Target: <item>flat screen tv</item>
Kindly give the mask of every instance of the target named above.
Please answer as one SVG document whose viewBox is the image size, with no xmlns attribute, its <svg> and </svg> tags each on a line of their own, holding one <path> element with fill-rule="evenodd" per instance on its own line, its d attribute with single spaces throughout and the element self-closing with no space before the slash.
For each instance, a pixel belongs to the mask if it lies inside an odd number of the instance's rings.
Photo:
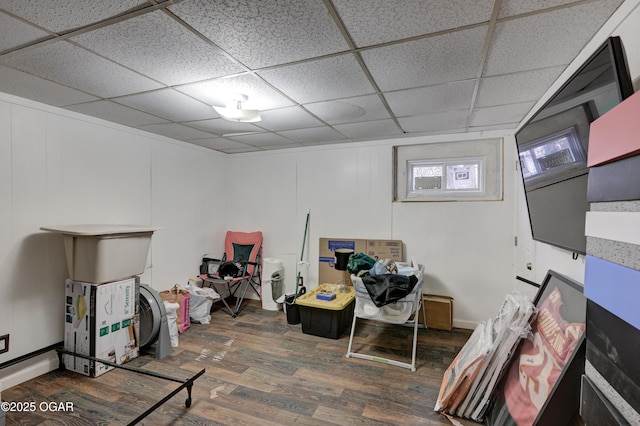
<svg viewBox="0 0 640 426">
<path fill-rule="evenodd" d="M 622 47 L 619 37 L 610 37 L 567 81 L 550 99 L 515 135 L 519 157 L 533 239 L 580 254 L 586 254 L 585 219 L 589 206 L 587 199 L 588 168 L 586 163 L 588 148 L 590 123 L 632 94 L 633 89 Z"/>
</svg>

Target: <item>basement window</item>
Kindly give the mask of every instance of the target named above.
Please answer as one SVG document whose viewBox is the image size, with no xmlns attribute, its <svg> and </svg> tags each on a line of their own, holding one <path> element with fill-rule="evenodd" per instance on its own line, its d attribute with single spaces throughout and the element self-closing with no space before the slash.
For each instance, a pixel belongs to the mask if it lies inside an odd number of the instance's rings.
<svg viewBox="0 0 640 426">
<path fill-rule="evenodd" d="M 409 161 L 408 172 L 407 191 L 408 197 L 420 197 L 427 194 L 437 192 L 441 194 L 445 193 L 468 192 L 481 192 L 484 188 L 482 177 L 484 173 L 484 160 L 481 158 L 466 158 L 462 159 L 432 160 L 419 160 Z"/>
<path fill-rule="evenodd" d="M 451 201 L 474 200 L 502 200 L 502 139 L 488 142 L 482 141 L 441 143 L 394 147 L 395 175 L 395 192 L 394 201 Z M 462 154 L 475 154 L 458 156 Z"/>
</svg>

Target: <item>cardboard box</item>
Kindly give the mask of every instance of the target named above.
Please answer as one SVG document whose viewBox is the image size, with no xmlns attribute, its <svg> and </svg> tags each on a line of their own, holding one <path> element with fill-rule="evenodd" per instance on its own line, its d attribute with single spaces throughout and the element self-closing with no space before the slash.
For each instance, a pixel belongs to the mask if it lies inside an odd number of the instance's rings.
<svg viewBox="0 0 640 426">
<path fill-rule="evenodd" d="M 129 279 L 102 284 L 85 283 L 66 279 L 65 284 L 65 327 L 64 346 L 65 350 L 122 364 L 139 356 L 139 318 L 138 314 L 139 298 L 139 277 L 133 277 Z M 92 377 L 97 377 L 114 368 L 105 364 L 72 355 L 64 354 L 63 359 L 66 369 Z"/>
<path fill-rule="evenodd" d="M 342 248 L 353 249 L 355 253 L 362 252 L 372 257 L 383 259 L 388 258 L 397 261 L 404 261 L 403 244 L 401 240 L 379 240 L 357 239 L 320 238 L 319 245 L 319 266 L 318 283 L 335 283 L 342 282 L 350 274 L 335 269 L 335 250 Z M 347 284 L 350 284 L 350 280 Z"/>
<path fill-rule="evenodd" d="M 428 328 L 450 331 L 452 330 L 453 312 L 453 298 L 448 296 L 425 294 L 423 300 L 425 305 L 426 323 Z M 422 315 L 420 311 L 420 320 Z M 424 323 L 421 320 L 420 323 Z"/>
</svg>

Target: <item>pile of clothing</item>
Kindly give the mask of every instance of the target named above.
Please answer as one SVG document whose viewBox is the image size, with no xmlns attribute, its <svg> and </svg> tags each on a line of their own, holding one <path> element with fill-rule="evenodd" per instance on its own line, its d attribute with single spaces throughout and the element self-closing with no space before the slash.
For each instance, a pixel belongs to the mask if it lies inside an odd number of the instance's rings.
<svg viewBox="0 0 640 426">
<path fill-rule="evenodd" d="M 363 253 L 356 253 L 350 257 L 347 266 L 347 270 L 361 279 L 372 301 L 376 307 L 381 307 L 398 301 L 404 298 L 411 293 L 418 281 L 416 274 L 417 269 L 412 267 L 399 265 L 392 259 L 375 259 Z"/>
</svg>

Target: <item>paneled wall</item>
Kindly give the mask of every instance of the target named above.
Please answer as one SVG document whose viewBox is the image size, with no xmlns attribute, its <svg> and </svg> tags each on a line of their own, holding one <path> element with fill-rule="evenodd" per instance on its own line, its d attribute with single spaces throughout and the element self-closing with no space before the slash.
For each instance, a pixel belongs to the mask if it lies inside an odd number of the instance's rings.
<svg viewBox="0 0 640 426">
<path fill-rule="evenodd" d="M 478 140 L 479 134 L 444 135 L 315 147 L 285 152 L 264 152 L 259 155 L 234 155 L 229 158 L 229 170 L 243 170 L 233 174 L 234 192 L 230 194 L 229 205 L 235 213 L 229 216 L 229 228 L 262 229 L 264 233 L 265 254 L 285 261 L 285 287 L 293 292 L 305 225 L 306 214 L 310 211 L 310 222 L 304 259 L 310 263 L 301 270 L 305 281 L 312 288 L 318 284 L 319 238 L 337 238 L 392 239 L 403 240 L 405 259 L 414 258 L 425 266 L 425 292 L 452 296 L 454 300 L 454 326 L 474 329 L 477 323 L 495 315 L 509 290 L 515 286 L 513 268 L 516 167 L 504 167 L 504 197 L 499 201 L 435 202 L 401 203 L 393 201 L 393 146 L 403 144 L 425 144 L 454 140 Z M 485 132 L 481 138 L 499 138 L 503 140 L 505 158 L 516 159 L 515 143 L 511 134 L 504 132 Z"/>
<path fill-rule="evenodd" d="M 164 228 L 155 232 L 142 281 L 160 290 L 169 288 L 175 283 L 185 283 L 188 278 L 197 274 L 202 254 L 218 249 L 226 228 L 227 211 L 211 193 L 224 200 L 228 191 L 225 155 L 203 148 L 121 126 L 0 93 L 0 335 L 10 334 L 9 352 L 0 354 L 0 363 L 62 341 L 64 320 L 64 280 L 67 276 L 66 261 L 61 235 L 41 231 L 39 227 L 79 224 L 119 224 L 150 225 Z M 32 377 L 57 367 L 54 353 L 51 361 L 44 361 L 36 367 L 22 365 L 0 370 L 0 383 L 6 388 L 25 377 Z"/>
</svg>

